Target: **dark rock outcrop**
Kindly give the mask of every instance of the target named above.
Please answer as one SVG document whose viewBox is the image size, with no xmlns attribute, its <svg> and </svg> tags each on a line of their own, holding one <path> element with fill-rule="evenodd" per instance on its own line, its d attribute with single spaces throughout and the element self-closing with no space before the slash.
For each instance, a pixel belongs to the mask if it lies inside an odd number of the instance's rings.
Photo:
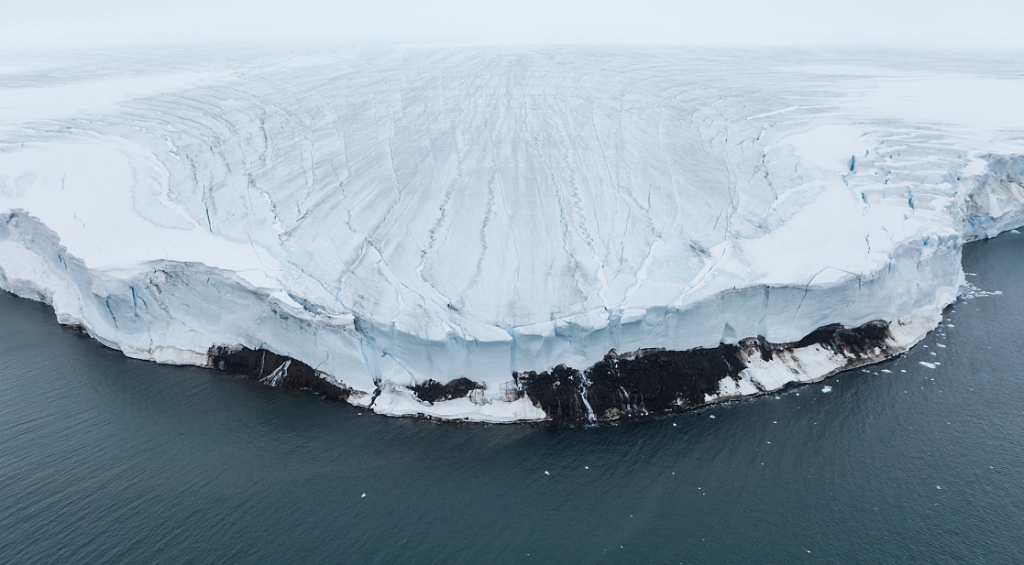
<svg viewBox="0 0 1024 565">
<path fill-rule="evenodd" d="M 770 361 L 781 352 L 819 345 L 850 360 L 849 367 L 877 361 L 890 356 L 888 323 L 875 321 L 850 329 L 837 325 L 824 326 L 812 332 L 798 342 L 774 344 L 760 337 L 743 340 L 738 345 L 724 344 L 714 348 L 701 348 L 684 351 L 669 351 L 657 349 L 640 350 L 633 354 L 618 355 L 613 349 L 598 363 L 582 371 L 560 365 L 548 371 L 519 373 L 514 374 L 515 381 L 535 405 L 543 409 L 555 423 L 568 425 L 598 422 L 662 412 L 692 409 L 704 405 L 706 396 L 719 393 L 719 383 L 726 378 L 739 379 L 739 373 L 747 367 L 747 360 L 759 355 L 764 361 Z"/>
<path fill-rule="evenodd" d="M 483 388 L 480 384 L 474 382 L 464 377 L 461 377 L 450 381 L 443 385 L 437 381 L 429 379 L 415 386 L 409 387 L 420 400 L 429 403 L 465 397 L 473 390 Z"/>
<path fill-rule="evenodd" d="M 547 414 L 553 423 L 564 425 L 590 424 L 663 412 L 688 410 L 704 406 L 707 396 L 718 394 L 724 378 L 740 379 L 740 374 L 756 356 L 767 362 L 784 353 L 817 345 L 848 359 L 847 368 L 881 360 L 892 355 L 888 323 L 876 320 L 853 329 L 834 325 L 821 327 L 796 342 L 775 344 L 760 337 L 744 339 L 737 344 L 722 344 L 714 348 L 700 348 L 684 351 L 644 349 L 621 356 L 613 349 L 599 362 L 583 371 L 560 365 L 548 371 L 513 374 L 518 389 Z M 331 383 L 306 363 L 265 350 L 221 346 L 211 348 L 209 354 L 213 367 L 279 388 L 309 390 L 330 399 L 347 399 L 352 391 Z M 465 397 L 483 385 L 461 376 L 444 384 L 431 379 L 409 387 L 420 401 L 431 403 Z"/>
<path fill-rule="evenodd" d="M 308 390 L 329 399 L 345 399 L 351 394 L 351 390 L 337 386 L 323 378 L 318 371 L 300 361 L 262 349 L 255 350 L 242 347 L 214 346 L 209 351 L 212 367 L 272 386 L 289 390 L 299 389 Z"/>
</svg>

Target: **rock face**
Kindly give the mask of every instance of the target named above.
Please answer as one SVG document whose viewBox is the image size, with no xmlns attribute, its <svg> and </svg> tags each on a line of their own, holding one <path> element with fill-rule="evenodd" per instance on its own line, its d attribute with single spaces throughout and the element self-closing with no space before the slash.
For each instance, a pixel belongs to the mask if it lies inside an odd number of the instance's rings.
<svg viewBox="0 0 1024 565">
<path fill-rule="evenodd" d="M 819 328 L 797 343 L 773 344 L 759 338 L 742 340 L 739 344 L 722 344 L 715 348 L 683 351 L 643 350 L 622 357 L 611 351 L 603 360 L 581 372 L 562 365 L 540 374 L 533 372 L 515 375 L 517 382 L 534 403 L 541 407 L 551 419 L 561 423 L 583 424 L 698 407 L 723 398 L 769 392 L 778 388 L 779 383 L 759 380 L 760 375 L 749 370 L 757 359 L 762 364 L 780 364 L 788 368 L 794 376 L 803 377 L 809 374 L 822 378 L 827 374 L 882 360 L 904 349 L 894 340 L 885 321 L 874 321 L 852 330 L 836 325 Z M 825 354 L 835 366 L 825 374 L 820 374 L 820 366 L 804 366 L 804 357 L 810 361 L 815 355 Z M 729 390 L 743 386 L 755 388 L 736 395 Z"/>
<path fill-rule="evenodd" d="M 112 58 L 39 57 L 5 61 L 0 92 L 0 288 L 52 304 L 60 320 L 135 358 L 230 369 L 275 386 L 306 388 L 386 414 L 502 422 L 547 419 L 587 422 L 690 407 L 777 389 L 904 351 L 932 329 L 962 283 L 961 245 L 1024 224 L 1023 66 L 999 60 L 903 60 L 662 49 L 384 49 L 245 52 L 158 53 Z"/>
<path fill-rule="evenodd" d="M 347 399 L 351 391 L 338 386 L 301 361 L 285 357 L 266 350 L 253 350 L 242 347 L 230 347 L 217 346 L 212 348 L 209 353 L 210 364 L 216 369 L 242 375 L 266 385 L 291 390 L 308 390 L 332 400 Z"/>
</svg>

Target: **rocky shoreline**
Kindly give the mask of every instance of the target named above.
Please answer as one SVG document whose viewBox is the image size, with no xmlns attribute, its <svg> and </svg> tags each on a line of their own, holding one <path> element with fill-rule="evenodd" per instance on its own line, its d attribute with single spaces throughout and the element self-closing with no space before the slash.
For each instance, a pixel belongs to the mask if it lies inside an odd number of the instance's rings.
<svg viewBox="0 0 1024 565">
<path fill-rule="evenodd" d="M 783 387 L 818 381 L 833 373 L 885 360 L 905 350 L 895 341 L 888 322 L 873 321 L 855 328 L 845 328 L 837 324 L 821 327 L 797 342 L 771 343 L 761 337 L 745 339 L 738 343 L 680 351 L 647 349 L 621 355 L 612 350 L 601 361 L 582 371 L 561 364 L 548 371 L 513 373 L 515 400 L 526 398 L 546 415 L 542 421 L 562 426 L 590 425 L 676 412 L 697 410 L 713 403 L 770 393 L 779 390 L 749 374 L 754 365 L 785 363 L 794 378 L 784 383 Z M 211 367 L 271 386 L 288 390 L 307 390 L 328 399 L 349 401 L 359 394 L 298 360 L 262 349 L 216 346 L 209 353 Z M 460 376 L 445 383 L 429 380 L 405 389 L 426 406 L 466 398 L 486 386 Z M 846 361 L 828 373 L 816 376 L 801 374 L 801 352 L 821 352 Z M 729 388 L 740 390 L 742 383 L 751 383 L 755 390 L 731 395 Z M 404 416 L 445 421 L 425 411 Z M 379 385 L 367 406 L 372 410 L 376 399 L 387 387 Z"/>
</svg>

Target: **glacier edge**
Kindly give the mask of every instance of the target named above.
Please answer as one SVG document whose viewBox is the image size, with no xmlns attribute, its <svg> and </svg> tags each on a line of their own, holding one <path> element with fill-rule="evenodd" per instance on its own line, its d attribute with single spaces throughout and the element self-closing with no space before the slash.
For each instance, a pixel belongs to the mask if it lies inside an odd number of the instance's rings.
<svg viewBox="0 0 1024 565">
<path fill-rule="evenodd" d="M 667 340 L 693 344 L 682 351 L 738 344 L 764 338 L 767 328 L 795 343 L 820 327 L 841 323 L 850 329 L 879 319 L 890 331 L 883 350 L 852 357 L 818 346 L 779 348 L 774 360 L 762 361 L 748 344 L 747 366 L 735 377 L 721 377 L 717 390 L 696 404 L 678 403 L 679 408 L 695 408 L 705 404 L 773 392 L 792 384 L 819 381 L 836 372 L 883 360 L 911 348 L 940 322 L 943 308 L 954 302 L 964 276 L 958 260 L 963 242 L 1014 228 L 1024 209 L 1017 177 L 998 177 L 985 173 L 963 207 L 972 212 L 962 237 L 935 238 L 933 245 L 898 248 L 885 273 L 822 285 L 758 286 L 716 294 L 676 311 L 651 309 L 620 314 L 615 321 L 609 315 L 555 321 L 546 332 L 513 331 L 508 339 L 489 342 L 495 364 L 509 371 L 493 379 L 470 380 L 481 387 L 471 396 L 425 403 L 411 390 L 414 383 L 433 380 L 434 373 L 413 373 L 396 361 L 397 373 L 388 373 L 387 348 L 408 349 L 416 338 L 388 339 L 395 330 L 361 327 L 358 320 L 333 317 L 327 324 L 292 300 L 277 300 L 236 275 L 199 264 L 158 263 L 128 279 L 105 278 L 66 252 L 53 231 L 20 210 L 0 219 L 0 289 L 53 306 L 59 323 L 75 327 L 129 357 L 161 363 L 215 367 L 210 354 L 217 346 L 268 350 L 316 367 L 317 376 L 347 392 L 341 399 L 382 414 L 480 422 L 516 422 L 548 420 L 553 417 L 524 394 L 510 362 L 515 349 L 537 359 L 547 354 L 547 369 L 571 369 L 581 376 L 598 361 L 583 356 L 569 368 L 559 337 L 600 344 L 593 350 L 600 359 L 616 348 L 601 351 L 607 343 L 626 344 L 625 351 L 666 350 L 651 334 L 667 327 L 678 331 Z M 196 310 L 224 309 L 226 295 L 247 317 L 232 317 L 222 328 L 196 327 Z M 628 402 L 603 418 L 582 411 L 557 419 L 582 423 L 657 412 Z M 922 280 L 947 281 L 925 293 L 906 294 L 906 287 Z M 1000 214 L 986 222 L 973 202 L 997 202 Z M 877 318 L 879 303 L 906 313 L 898 318 Z M 203 287 L 217 287 L 217 303 L 203 304 Z M 311 333 L 318 346 L 331 348 L 310 353 L 301 344 Z M 797 321 L 793 306 L 806 307 L 817 315 Z M 368 348 L 380 356 L 377 368 L 370 368 L 365 355 Z M 251 312 L 253 303 L 266 304 L 267 311 Z M 825 306 L 842 304 L 845 317 Z M 353 367 L 366 367 L 366 372 L 350 378 Z M 468 354 L 477 342 L 458 344 Z M 751 311 L 766 313 L 752 325 Z M 151 302 L 163 315 L 154 317 Z M 694 329 L 693 319 L 706 321 Z M 579 399 L 587 400 L 585 387 Z"/>
<path fill-rule="evenodd" d="M 0 143 L 0 289 L 52 305 L 58 320 L 135 359 L 220 368 L 238 365 L 265 385 L 313 388 L 383 414 L 498 422 L 554 419 L 586 423 L 761 394 L 900 353 L 925 337 L 964 282 L 959 256 L 963 243 L 1024 225 L 1024 162 L 1018 141 L 1024 122 L 1011 104 L 991 123 L 971 113 L 931 113 L 905 104 L 952 71 L 943 66 L 903 69 L 921 80 L 902 81 L 880 62 L 875 75 L 843 60 L 828 61 L 832 70 L 755 57 L 722 56 L 713 64 L 687 51 L 625 49 L 615 57 L 584 50 L 507 49 L 331 51 L 312 59 L 282 57 L 260 70 L 201 58 L 197 73 L 164 76 L 147 61 L 106 71 L 134 76 L 129 88 L 113 80 L 101 100 L 81 96 L 103 89 L 102 78 L 77 92 L 74 76 L 56 87 L 46 67 L 9 79 L 45 95 L 37 105 L 12 86 L 1 86 Z M 657 367 L 705 366 L 685 387 L 648 378 Z M 997 68 L 1008 101 L 1024 81 Z M 959 80 L 993 86 L 971 68 Z M 629 370 L 648 381 L 627 386 Z"/>
</svg>

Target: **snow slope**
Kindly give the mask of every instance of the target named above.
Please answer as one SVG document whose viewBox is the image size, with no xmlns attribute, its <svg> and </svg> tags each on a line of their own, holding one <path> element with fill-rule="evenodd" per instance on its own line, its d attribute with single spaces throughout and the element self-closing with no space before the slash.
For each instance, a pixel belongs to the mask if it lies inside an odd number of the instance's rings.
<svg viewBox="0 0 1024 565">
<path fill-rule="evenodd" d="M 584 48 L 374 48 L 4 57 L 0 66 L 0 287 L 53 305 L 61 323 L 74 325 L 129 356 L 169 363 L 209 365 L 214 345 L 265 349 L 303 362 L 351 394 L 348 401 L 385 413 L 496 421 L 543 419 L 549 415 L 522 395 L 514 374 L 593 366 L 610 351 L 707 349 L 759 336 L 775 344 L 792 343 L 831 323 L 853 328 L 879 319 L 894 328 L 889 354 L 910 347 L 932 328 L 961 285 L 960 250 L 963 242 L 1024 224 L 1024 67 L 1020 61 L 958 58 L 905 60 L 894 57 L 668 49 Z M 849 365 L 823 359 L 762 381 L 774 384 L 751 389 L 736 379 L 708 401 L 773 389 L 795 380 L 813 380 Z M 479 385 L 472 395 L 428 403 L 408 390 L 429 380 L 445 383 L 462 376 Z"/>
</svg>

